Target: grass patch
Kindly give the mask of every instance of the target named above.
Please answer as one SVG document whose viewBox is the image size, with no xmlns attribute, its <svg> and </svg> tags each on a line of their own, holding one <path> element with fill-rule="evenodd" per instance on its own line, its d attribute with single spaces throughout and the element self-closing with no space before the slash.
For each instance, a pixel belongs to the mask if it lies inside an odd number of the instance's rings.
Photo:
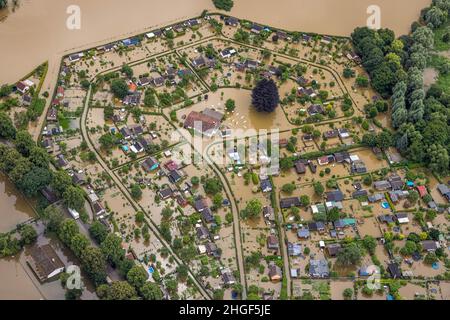
<svg viewBox="0 0 450 320">
<path fill-rule="evenodd" d="M 64 116 L 62 112 L 59 112 L 58 115 L 58 121 L 60 125 L 63 129 L 64 130 L 66 130 L 70 128 L 70 120 Z"/>
<path fill-rule="evenodd" d="M 434 29 L 435 46 L 434 46 L 437 51 L 445 51 L 450 50 L 450 43 L 447 43 L 443 41 L 443 37 L 447 31 L 449 26 L 450 26 L 450 21 L 448 21 L 448 22 L 439 28 L 435 30 Z"/>
<path fill-rule="evenodd" d="M 439 76 L 436 85 L 439 87 L 446 93 L 450 93 L 450 73 L 446 74 L 444 74 L 439 71 L 441 68 L 443 64 L 448 63 L 450 62 L 450 59 L 447 58 L 442 56 L 437 55 L 433 55 L 430 60 L 429 65 L 431 67 L 435 68 L 439 72 Z"/>
</svg>

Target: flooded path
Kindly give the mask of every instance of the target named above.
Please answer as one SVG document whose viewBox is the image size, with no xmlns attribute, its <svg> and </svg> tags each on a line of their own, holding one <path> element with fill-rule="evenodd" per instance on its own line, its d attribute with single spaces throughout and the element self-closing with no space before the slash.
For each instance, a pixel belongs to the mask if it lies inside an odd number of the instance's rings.
<svg viewBox="0 0 450 320">
<path fill-rule="evenodd" d="M 98 43 L 111 41 L 118 36 L 125 37 L 131 34 L 143 32 L 153 27 L 198 15 L 205 9 L 215 11 L 211 0 L 135 0 L 131 6 L 129 2 L 117 0 L 20 0 L 20 7 L 6 16 L 7 10 L 0 13 L 4 18 L 0 23 L 0 42 L 6 44 L 2 48 L 0 63 L 0 83 L 16 81 L 43 62 L 63 53 L 76 50 L 81 46 L 94 46 Z M 231 15 L 290 30 L 345 35 L 349 35 L 356 26 L 365 25 L 368 16 L 366 10 L 369 5 L 380 5 L 382 26 L 394 29 L 398 34 L 408 32 L 411 23 L 419 16 L 420 10 L 428 4 L 431 0 L 339 0 L 284 0 L 280 1 L 264 0 L 236 0 Z M 69 5 L 78 5 L 81 9 L 81 30 L 69 30 L 66 26 L 67 15 L 66 10 Z"/>
</svg>

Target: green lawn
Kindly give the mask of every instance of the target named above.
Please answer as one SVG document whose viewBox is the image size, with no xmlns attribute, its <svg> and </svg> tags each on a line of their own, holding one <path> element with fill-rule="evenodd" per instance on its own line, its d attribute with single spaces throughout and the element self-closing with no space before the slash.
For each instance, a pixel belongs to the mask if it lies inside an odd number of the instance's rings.
<svg viewBox="0 0 450 320">
<path fill-rule="evenodd" d="M 450 22 L 447 22 L 445 25 L 435 30 L 434 29 L 435 39 L 435 49 L 438 51 L 445 51 L 450 50 L 450 43 L 445 43 L 442 39 L 447 30 L 450 25 Z"/>
<path fill-rule="evenodd" d="M 445 92 L 450 94 L 450 73 L 448 74 L 443 74 L 439 72 L 439 76 L 437 81 L 436 84 Z M 450 59 L 447 58 L 442 56 L 437 55 L 433 55 L 431 59 L 430 58 L 429 66 L 434 68 L 438 71 L 442 65 L 446 62 L 450 62 Z"/>
</svg>

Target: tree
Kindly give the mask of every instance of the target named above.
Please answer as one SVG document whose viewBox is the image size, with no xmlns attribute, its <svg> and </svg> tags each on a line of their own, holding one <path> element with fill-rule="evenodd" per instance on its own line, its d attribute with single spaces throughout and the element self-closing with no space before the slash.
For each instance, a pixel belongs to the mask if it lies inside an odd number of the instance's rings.
<svg viewBox="0 0 450 320">
<path fill-rule="evenodd" d="M 83 268 L 96 285 L 99 285 L 105 283 L 107 275 L 106 270 L 106 262 L 101 250 L 99 248 L 91 247 L 87 247 L 81 254 L 81 260 Z"/>
<path fill-rule="evenodd" d="M 232 99 L 228 99 L 225 104 L 226 109 L 229 113 L 230 112 L 234 111 L 235 107 L 235 101 Z"/>
<path fill-rule="evenodd" d="M 1 111 L 0 112 L 0 137 L 7 139 L 14 139 L 16 134 L 16 130 L 10 118 L 5 112 Z"/>
<path fill-rule="evenodd" d="M 252 104 L 258 112 L 274 112 L 279 103 L 279 97 L 278 88 L 273 80 L 268 80 L 264 78 L 257 84 L 253 90 L 252 95 Z"/>
<path fill-rule="evenodd" d="M 63 198 L 68 207 L 75 210 L 80 211 L 85 208 L 84 207 L 85 202 L 84 195 L 84 191 L 80 188 L 75 186 L 69 185 L 63 194 Z"/>
<path fill-rule="evenodd" d="M 29 245 L 35 242 L 37 238 L 37 233 L 35 229 L 30 225 L 24 225 L 19 229 L 20 241 L 22 245 Z"/>
<path fill-rule="evenodd" d="M 186 281 L 188 277 L 188 270 L 189 270 L 187 266 L 183 264 L 184 265 L 180 265 L 176 268 L 177 274 L 177 279 L 183 282 L 187 282 Z"/>
<path fill-rule="evenodd" d="M 110 286 L 106 285 L 102 285 L 97 288 L 97 293 L 101 299 L 108 300 L 132 300 L 137 298 L 135 289 L 126 281 L 115 281 Z"/>
<path fill-rule="evenodd" d="M 295 189 L 296 189 L 296 185 L 292 183 L 289 183 L 282 186 L 282 191 L 288 194 L 292 194 Z"/>
<path fill-rule="evenodd" d="M 142 197 L 142 191 L 139 185 L 137 184 L 133 184 L 131 187 L 131 195 L 134 200 L 140 200 Z"/>
<path fill-rule="evenodd" d="M 89 246 L 90 242 L 87 238 L 87 237 L 80 233 L 79 233 L 75 235 L 74 236 L 71 240 L 70 247 L 74 254 L 79 257 L 85 249 Z"/>
<path fill-rule="evenodd" d="M 78 225 L 75 220 L 71 219 L 67 219 L 62 222 L 62 223 L 58 231 L 58 236 L 61 241 L 68 246 L 71 247 L 71 244 L 72 240 L 75 236 L 75 235 L 79 234 L 79 229 Z"/>
<path fill-rule="evenodd" d="M 356 84 L 360 87 L 364 87 L 364 88 L 368 87 L 369 83 L 369 81 L 367 77 L 363 76 L 358 76 L 356 79 Z"/>
<path fill-rule="evenodd" d="M 280 166 L 281 170 L 285 171 L 291 169 L 294 165 L 294 163 L 291 157 L 285 157 L 280 160 Z"/>
<path fill-rule="evenodd" d="M 128 86 L 125 80 L 123 79 L 114 79 L 111 84 L 111 90 L 116 97 L 120 99 L 123 99 L 128 93 Z"/>
<path fill-rule="evenodd" d="M 108 150 L 112 148 L 115 144 L 115 137 L 110 133 L 106 133 L 99 138 L 99 142 L 101 146 L 104 150 Z"/>
<path fill-rule="evenodd" d="M 97 241 L 98 244 L 104 243 L 103 242 L 106 238 L 108 234 L 108 230 L 106 226 L 99 221 L 94 221 L 96 222 L 93 222 L 89 229 L 89 231 L 90 235 Z"/>
<path fill-rule="evenodd" d="M 55 192 L 60 196 L 62 196 L 66 189 L 67 190 L 72 184 L 72 178 L 64 171 L 57 171 L 53 173 L 52 178 L 50 185 Z"/>
<path fill-rule="evenodd" d="M 314 182 L 313 184 L 314 190 L 316 195 L 321 196 L 323 195 L 324 191 L 324 187 L 321 182 L 317 181 L 319 182 Z"/>
<path fill-rule="evenodd" d="M 134 287 L 137 291 L 139 291 L 141 287 L 145 284 L 148 279 L 148 274 L 146 270 L 140 265 L 135 265 L 128 271 L 127 275 L 127 279 L 128 283 Z"/>
<path fill-rule="evenodd" d="M 28 157 L 33 147 L 36 147 L 36 144 L 31 136 L 27 131 L 23 130 L 16 132 L 15 143 L 16 148 L 23 156 Z"/>
<path fill-rule="evenodd" d="M 133 70 L 128 64 L 124 64 L 121 69 L 121 72 L 125 74 L 127 77 L 131 79 L 133 76 Z"/>
<path fill-rule="evenodd" d="M 213 0 L 214 5 L 217 9 L 226 11 L 230 11 L 234 5 L 234 1 L 232 0 Z"/>
<path fill-rule="evenodd" d="M 250 219 L 258 217 L 261 214 L 262 210 L 262 205 L 259 199 L 251 199 L 247 204 L 245 209 L 243 210 L 242 210 L 241 214 L 244 219 Z"/>
<path fill-rule="evenodd" d="M 38 167 L 47 168 L 49 168 L 48 167 L 50 163 L 50 158 L 46 150 L 37 146 L 36 146 L 31 149 L 30 154 L 28 158 L 31 162 L 33 164 Z"/>
<path fill-rule="evenodd" d="M 54 232 L 58 232 L 61 227 L 62 224 L 64 219 L 63 215 L 59 208 L 55 206 L 49 206 L 43 211 L 42 216 L 42 218 L 44 221 L 46 225 L 46 229 L 49 231 Z"/>
<path fill-rule="evenodd" d="M 310 202 L 310 199 L 308 195 L 301 195 L 300 198 L 300 202 L 303 207 L 305 207 L 309 206 Z"/>
<path fill-rule="evenodd" d="M 328 209 L 327 216 L 327 220 L 331 222 L 334 222 L 340 219 L 340 210 L 337 208 L 335 207 L 329 210 Z"/>
<path fill-rule="evenodd" d="M 116 266 L 120 263 L 119 262 L 125 258 L 125 251 L 122 247 L 122 239 L 118 236 L 112 233 L 109 233 L 101 245 L 101 251 L 104 255 L 105 258 L 111 263 Z"/>
<path fill-rule="evenodd" d="M 357 265 L 361 260 L 362 254 L 360 249 L 357 245 L 356 243 L 350 243 L 345 247 L 341 250 L 339 252 L 337 255 L 337 259 L 336 263 L 342 266 L 348 266 Z"/>
<path fill-rule="evenodd" d="M 204 184 L 203 186 L 206 193 L 210 195 L 214 195 L 222 191 L 222 185 L 219 179 L 217 178 L 209 178 L 207 179 L 206 179 Z"/>
<path fill-rule="evenodd" d="M 141 287 L 140 292 L 142 296 L 145 300 L 162 300 L 163 298 L 163 294 L 158 284 L 149 282 L 147 282 Z"/>
<path fill-rule="evenodd" d="M 32 197 L 36 196 L 38 192 L 46 186 L 50 184 L 52 178 L 51 173 L 48 168 L 34 167 L 24 175 L 20 180 L 16 181 L 16 184 L 21 191 L 28 197 Z"/>
<path fill-rule="evenodd" d="M 353 290 L 350 288 L 346 288 L 343 292 L 343 296 L 345 300 L 351 300 L 353 297 Z"/>
<path fill-rule="evenodd" d="M 365 249 L 372 255 L 376 252 L 375 251 L 377 244 L 377 240 L 371 236 L 367 235 L 363 238 L 362 242 Z"/>
</svg>

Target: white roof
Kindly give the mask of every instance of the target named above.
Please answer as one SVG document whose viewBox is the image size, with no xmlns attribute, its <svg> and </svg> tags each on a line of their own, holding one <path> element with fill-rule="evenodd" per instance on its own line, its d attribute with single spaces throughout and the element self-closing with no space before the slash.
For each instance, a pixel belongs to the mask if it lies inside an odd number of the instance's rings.
<svg viewBox="0 0 450 320">
<path fill-rule="evenodd" d="M 155 34 L 152 32 L 146 34 L 147 38 L 151 38 L 155 37 Z"/>
<path fill-rule="evenodd" d="M 23 81 L 22 81 L 25 85 L 30 87 L 33 86 L 34 86 L 34 82 L 28 79 Z"/>
<path fill-rule="evenodd" d="M 321 240 L 322 241 L 319 241 L 320 248 L 321 247 L 325 247 L 325 242 Z"/>
<path fill-rule="evenodd" d="M 206 253 L 206 246 L 204 245 L 199 245 L 198 248 L 199 253 L 202 254 Z"/>
<path fill-rule="evenodd" d="M 350 160 L 354 162 L 355 161 L 356 161 L 360 160 L 359 156 L 355 155 L 350 155 Z"/>
<path fill-rule="evenodd" d="M 403 218 L 399 218 L 398 221 L 400 224 L 410 223 L 409 222 L 409 218 L 407 217 Z"/>
</svg>

